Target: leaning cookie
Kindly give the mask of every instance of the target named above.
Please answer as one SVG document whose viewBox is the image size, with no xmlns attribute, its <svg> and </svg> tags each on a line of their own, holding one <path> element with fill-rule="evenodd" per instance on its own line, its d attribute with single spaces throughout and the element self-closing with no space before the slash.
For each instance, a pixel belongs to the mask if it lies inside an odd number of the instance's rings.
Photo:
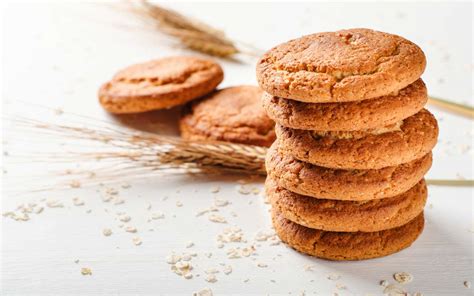
<svg viewBox="0 0 474 296">
<path fill-rule="evenodd" d="M 130 66 L 120 71 L 108 82 L 99 89 L 99 100 L 104 109 L 112 113 L 135 113 L 168 108 L 186 103 L 209 93 L 214 90 L 223 79 L 223 70 L 217 63 L 207 59 L 188 56 L 177 56 L 164 58 Z"/>
<path fill-rule="evenodd" d="M 301 195 L 290 191 L 280 186 L 271 178 L 267 178 L 265 185 L 266 193 L 274 209 L 281 213 L 284 217 L 296 223 L 310 228 L 328 231 L 357 232 L 373 232 L 398 227 L 407 223 L 421 213 L 426 202 L 427 196 L 427 190 L 425 181 L 423 180 L 407 191 L 394 197 L 364 201 L 345 201 L 322 199 Z"/>
<path fill-rule="evenodd" d="M 393 94 L 367 100 L 350 102 L 330 103 L 306 103 L 293 100 L 276 97 L 265 92 L 262 98 L 263 106 L 270 118 L 283 126 L 295 129 L 327 131 L 348 131 L 372 129 L 378 127 L 394 124 L 420 111 L 427 102 L 427 90 L 425 85 L 421 79 L 419 79 L 405 88 Z"/>
<path fill-rule="evenodd" d="M 424 71 L 426 64 L 425 55 L 417 45 L 399 36 L 367 29 L 351 29 L 332 32 L 327 32 L 303 36 L 277 46 L 267 52 L 261 59 L 257 65 L 257 78 L 260 86 L 267 92 L 275 96 L 306 102 L 318 103 L 355 101 L 374 98 L 390 94 L 404 88 L 418 79 Z"/>
<path fill-rule="evenodd" d="M 424 109 L 414 115 L 392 125 L 365 131 L 335 132 L 296 130 L 277 125 L 276 132 L 279 141 L 281 150 L 302 161 L 329 168 L 344 169 L 378 169 L 409 162 L 419 158 L 430 152 L 437 142 L 438 130 L 436 119 L 428 110 Z"/>
<path fill-rule="evenodd" d="M 296 250 L 309 255 L 325 259 L 342 261 L 345 260 L 359 260 L 368 259 L 386 256 L 392 254 L 408 247 L 417 239 L 422 232 L 424 227 L 424 217 L 422 213 L 406 224 L 399 227 L 375 232 L 332 232 L 313 229 L 297 224 L 285 218 L 277 210 L 272 210 L 272 222 L 276 232 L 280 239 Z"/>
<path fill-rule="evenodd" d="M 374 170 L 346 170 L 325 168 L 308 163 L 300 161 L 295 158 L 280 151 L 278 146 L 279 140 L 277 140 L 269 149 L 266 156 L 266 165 L 267 175 L 277 182 L 278 185 L 299 194 L 325 199 L 346 200 L 358 201 L 391 197 L 398 195 L 408 190 L 421 180 L 431 166 L 432 161 L 432 157 L 431 153 L 413 161 L 401 165 Z"/>
<path fill-rule="evenodd" d="M 255 86 L 236 86 L 216 91 L 202 100 L 192 103 L 188 106 L 184 110 L 180 123 L 181 137 L 187 140 L 215 140 L 269 147 L 275 139 L 274 123 L 266 114 L 261 105 L 260 99 L 262 94 L 262 90 Z"/>
</svg>

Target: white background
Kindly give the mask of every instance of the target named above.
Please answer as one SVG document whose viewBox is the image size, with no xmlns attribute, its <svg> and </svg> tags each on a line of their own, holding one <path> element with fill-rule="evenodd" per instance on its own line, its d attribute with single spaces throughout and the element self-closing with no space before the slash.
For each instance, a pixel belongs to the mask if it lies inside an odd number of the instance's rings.
<svg viewBox="0 0 474 296">
<path fill-rule="evenodd" d="M 3 121 L 4 162 L 2 212 L 13 210 L 21 203 L 53 199 L 62 201 L 64 208 L 49 208 L 24 223 L 2 217 L 1 295 L 126 295 L 191 294 L 205 287 L 211 288 L 215 295 L 230 294 L 299 294 L 305 291 L 307 295 L 382 295 L 381 279 L 393 282 L 392 274 L 405 270 L 414 276 L 413 282 L 401 288 L 410 292 L 421 292 L 427 295 L 471 295 L 473 290 L 463 286 L 464 281 L 472 281 L 473 223 L 472 189 L 430 186 L 425 231 L 411 248 L 389 257 L 359 262 L 329 262 L 304 256 L 283 245 L 272 246 L 267 242 L 255 242 L 254 237 L 260 231 L 271 231 L 267 206 L 260 195 L 241 195 L 236 188 L 241 176 L 202 177 L 176 176 L 141 178 L 129 182 L 133 187 L 121 189 L 122 182 L 112 186 L 126 202 L 116 205 L 102 202 L 104 187 L 95 187 L 32 193 L 33 183 L 27 176 L 38 176 L 34 182 L 55 183 L 47 165 L 30 162 L 39 146 L 48 146 L 50 142 L 40 134 L 30 136 L 16 130 L 16 125 Z M 63 109 L 66 113 L 60 116 L 67 122 L 70 112 L 144 129 L 170 133 L 176 132 L 176 110 L 154 112 L 141 116 L 110 117 L 101 110 L 96 97 L 97 88 L 119 69 L 130 64 L 164 56 L 189 53 L 124 11 L 105 4 L 10 4 L 3 10 L 3 115 L 10 118 L 19 115 L 43 119 L 54 117 L 54 112 L 36 105 Z M 267 49 L 279 43 L 308 33 L 354 27 L 367 27 L 402 35 L 420 45 L 427 55 L 428 67 L 423 77 L 432 95 L 472 105 L 472 3 L 364 3 L 335 4 L 329 3 L 216 3 L 168 4 L 173 8 L 222 29 L 232 38 Z M 472 121 L 427 106 L 438 118 L 440 126 L 440 141 L 434 152 L 435 161 L 428 178 L 472 178 Z M 239 62 L 219 60 L 225 71 L 225 79 L 221 86 L 256 83 L 254 69 L 255 59 L 242 56 Z M 165 258 L 173 252 L 197 252 L 192 262 L 194 279 L 186 280 L 173 273 Z M 215 196 L 230 201 L 231 205 L 221 208 L 219 214 L 227 218 L 228 224 L 211 223 L 206 216 L 196 217 L 198 210 L 212 206 Z M 241 227 L 248 243 L 227 244 L 223 249 L 217 248 L 216 236 L 229 226 Z M 246 246 L 256 244 L 256 256 L 240 259 L 227 259 L 226 252 L 229 248 Z M 124 211 L 133 218 L 129 223 L 139 229 L 137 234 L 127 233 L 118 227 L 116 211 Z M 216 284 L 204 280 L 208 268 L 219 268 Z M 154 211 L 164 212 L 165 219 L 146 222 Z M 220 262 L 233 267 L 233 273 L 224 276 Z M 86 204 L 77 208 L 72 202 L 73 197 L 80 197 Z M 68 138 L 58 140 L 72 147 L 81 145 Z M 91 268 L 93 275 L 84 277 L 80 272 L 82 267 Z M 114 231 L 111 237 L 104 237 L 101 230 L 108 227 Z M 138 235 L 144 243 L 136 247 L 130 239 Z M 339 281 L 326 279 L 331 272 L 340 275 Z M 117 171 L 126 179 L 133 177 L 133 173 Z M 80 161 L 70 161 L 68 168 L 82 165 Z M 220 184 L 220 193 L 210 193 L 211 188 Z M 188 241 L 194 241 L 195 247 L 185 249 Z M 262 189 L 262 180 L 255 180 L 255 186 Z M 256 267 L 259 262 L 267 264 L 266 268 Z M 304 270 L 307 265 L 313 266 L 312 271 Z M 209 259 L 203 253 L 213 253 Z M 86 125 L 92 121 L 81 119 Z"/>
</svg>

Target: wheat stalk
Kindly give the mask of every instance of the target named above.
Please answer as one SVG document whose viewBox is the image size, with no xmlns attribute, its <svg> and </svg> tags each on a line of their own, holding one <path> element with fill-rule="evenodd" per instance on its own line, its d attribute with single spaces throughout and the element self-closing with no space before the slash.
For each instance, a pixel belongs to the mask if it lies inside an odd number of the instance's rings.
<svg viewBox="0 0 474 296">
<path fill-rule="evenodd" d="M 65 185 L 77 184 L 77 180 L 82 180 L 83 185 L 91 185 L 110 182 L 114 183 L 134 178 L 141 178 L 154 176 L 165 173 L 221 173 L 225 171 L 233 172 L 244 175 L 266 175 L 265 166 L 265 156 L 267 149 L 262 147 L 224 142 L 200 142 L 184 141 L 176 137 L 164 136 L 151 133 L 133 130 L 100 121 L 95 126 L 89 117 L 86 126 L 56 123 L 48 123 L 37 120 L 18 117 L 9 118 L 18 127 L 34 131 L 36 135 L 48 135 L 63 139 L 71 138 L 103 143 L 106 150 L 102 151 L 98 148 L 92 152 L 69 152 L 60 154 L 54 153 L 41 154 L 37 152 L 22 157 L 28 161 L 43 161 L 48 163 L 59 162 L 83 162 L 100 160 L 102 167 L 93 171 L 72 171 L 68 170 L 61 175 L 72 177 Z M 474 186 L 474 182 L 470 180 L 453 180 L 427 179 L 428 184 L 444 186 Z"/>
<path fill-rule="evenodd" d="M 185 16 L 175 11 L 153 4 L 145 0 L 130 3 L 131 11 L 148 20 L 152 21 L 161 32 L 168 35 L 179 39 L 182 44 L 191 49 L 210 55 L 222 57 L 229 57 L 239 53 L 248 54 L 254 56 L 259 56 L 263 53 L 252 46 L 241 43 L 238 46 L 236 41 L 228 39 L 223 31 L 214 28 L 202 22 Z"/>
</svg>

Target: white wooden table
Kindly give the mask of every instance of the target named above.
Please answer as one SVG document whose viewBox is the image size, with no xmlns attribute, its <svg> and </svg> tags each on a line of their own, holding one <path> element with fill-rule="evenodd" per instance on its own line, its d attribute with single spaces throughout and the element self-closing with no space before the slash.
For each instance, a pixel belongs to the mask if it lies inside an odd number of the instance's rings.
<svg viewBox="0 0 474 296">
<path fill-rule="evenodd" d="M 359 262 L 330 262 L 304 256 L 281 244 L 254 240 L 259 231 L 271 232 L 268 209 L 261 195 L 244 195 L 238 192 L 240 176 L 208 177 L 171 176 L 140 179 L 128 182 L 131 188 L 122 188 L 123 183 L 58 191 L 27 193 L 31 184 L 23 176 L 40 175 L 34 180 L 53 182 L 44 164 L 14 162 L 15 154 L 36 152 L 36 145 L 49 145 L 40 133 L 32 138 L 24 136 L 4 122 L 3 148 L 9 155 L 4 157 L 2 212 L 13 210 L 21 203 L 36 202 L 44 206 L 44 200 L 60 200 L 64 208 L 48 208 L 25 223 L 2 217 L 1 274 L 1 295 L 138 295 L 191 294 L 207 287 L 216 295 L 270 294 L 343 295 L 381 295 L 384 288 L 378 284 L 382 279 L 394 284 L 392 274 L 402 271 L 410 273 L 415 279 L 401 288 L 412 293 L 420 292 L 426 295 L 471 295 L 473 290 L 465 287 L 464 281 L 473 282 L 473 205 L 471 188 L 430 187 L 425 231 L 411 248 L 389 257 Z M 11 4 L 3 12 L 3 114 L 43 117 L 58 116 L 49 110 L 32 104 L 64 109 L 65 115 L 72 112 L 127 125 L 143 127 L 143 120 L 132 116 L 120 121 L 105 114 L 97 103 L 96 92 L 99 85 L 123 66 L 163 56 L 188 53 L 154 32 L 146 29 L 130 15 L 103 4 Z M 402 35 L 420 45 L 427 55 L 428 67 L 423 77 L 431 94 L 472 105 L 472 4 L 452 3 L 357 4 L 225 3 L 170 3 L 174 8 L 225 30 L 230 37 L 267 49 L 279 43 L 308 33 L 352 27 L 368 27 Z M 434 152 L 435 161 L 428 178 L 472 178 L 473 122 L 430 107 L 440 123 L 440 141 Z M 255 85 L 254 59 L 243 57 L 243 64 L 221 60 L 226 76 L 222 86 L 251 83 Z M 173 273 L 165 258 L 172 253 L 197 253 L 191 260 L 193 279 L 185 279 Z M 145 127 L 175 132 L 177 110 L 157 112 L 147 115 Z M 227 218 L 227 225 L 208 221 L 208 213 L 196 218 L 197 211 L 212 206 L 216 197 L 231 202 L 215 213 Z M 241 228 L 247 242 L 226 243 L 221 249 L 215 238 L 229 227 Z M 226 253 L 231 248 L 251 246 L 257 249 L 253 256 L 229 260 Z M 132 219 L 126 224 L 138 228 L 138 233 L 129 233 L 120 228 L 116 212 L 126 212 Z M 115 187 L 124 203 L 116 205 L 101 199 L 107 187 Z M 206 282 L 206 271 L 213 268 L 218 270 L 216 283 Z M 164 212 L 165 218 L 149 221 L 152 213 Z M 225 275 L 221 264 L 232 266 L 232 273 Z M 102 234 L 103 228 L 110 228 L 114 234 L 108 237 Z M 262 189 L 262 180 L 254 180 L 251 186 Z M 74 196 L 85 202 L 81 207 L 73 204 Z M 23 194 L 12 194 L 10 188 L 23 188 Z M 144 242 L 137 247 L 131 240 L 137 236 Z M 81 275 L 81 268 L 90 268 L 92 275 Z M 68 147 L 76 144 L 72 139 L 65 139 Z M 210 192 L 214 186 L 220 186 L 219 193 Z M 337 274 L 337 280 L 328 279 L 329 274 Z M 185 248 L 190 241 L 194 246 Z"/>
</svg>

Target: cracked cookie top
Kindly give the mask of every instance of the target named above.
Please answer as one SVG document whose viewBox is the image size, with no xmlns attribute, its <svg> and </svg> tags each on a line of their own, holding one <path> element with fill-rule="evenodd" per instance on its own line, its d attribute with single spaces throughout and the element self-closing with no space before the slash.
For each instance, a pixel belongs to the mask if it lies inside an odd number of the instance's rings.
<svg viewBox="0 0 474 296">
<path fill-rule="evenodd" d="M 187 106 L 184 111 L 180 123 L 181 136 L 185 139 L 190 140 L 216 140 L 262 146 L 270 146 L 275 139 L 274 123 L 266 114 L 261 105 L 260 99 L 263 92 L 258 86 L 236 86 L 219 90 L 200 101 L 194 102 Z"/>
<path fill-rule="evenodd" d="M 210 60 L 191 56 L 174 56 L 160 59 L 130 66 L 120 71 L 108 82 L 103 85 L 99 91 L 99 101 L 106 110 L 113 113 L 129 113 L 142 112 L 159 109 L 168 108 L 182 104 L 207 94 L 214 90 L 219 83 L 223 80 L 223 72 L 220 66 L 216 63 Z"/>
<path fill-rule="evenodd" d="M 290 41 L 277 46 L 265 53 L 257 65 L 257 78 L 260 85 L 264 90 L 272 95 L 307 102 L 334 102 L 355 101 L 374 98 L 390 94 L 404 88 L 418 79 L 425 69 L 426 61 L 423 51 L 415 44 L 399 36 L 367 29 L 351 29 L 332 32 L 327 32 L 308 35 Z"/>
</svg>

